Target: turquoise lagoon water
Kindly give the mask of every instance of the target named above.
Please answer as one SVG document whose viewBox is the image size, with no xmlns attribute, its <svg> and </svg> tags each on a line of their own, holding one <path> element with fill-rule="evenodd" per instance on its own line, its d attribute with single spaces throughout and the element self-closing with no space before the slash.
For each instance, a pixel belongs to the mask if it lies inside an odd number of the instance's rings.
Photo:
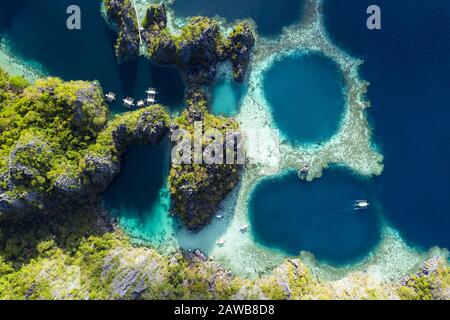
<svg viewBox="0 0 450 320">
<path fill-rule="evenodd" d="M 264 74 L 264 94 L 271 108 L 273 118 L 277 126 L 287 138 L 298 143 L 307 144 L 324 142 L 336 133 L 343 115 L 345 102 L 343 91 L 344 83 L 343 76 L 338 67 L 332 60 L 320 54 L 296 54 L 284 58 L 274 63 Z"/>
<path fill-rule="evenodd" d="M 172 7 L 177 16 L 186 17 L 201 15 L 210 17 L 219 16 L 226 19 L 230 22 L 241 19 L 251 18 L 256 22 L 259 34 L 266 36 L 273 36 L 279 34 L 284 26 L 287 26 L 299 21 L 303 8 L 303 0 L 227 0 L 176 0 Z"/>
<path fill-rule="evenodd" d="M 343 265 L 360 258 L 369 252 L 376 245 L 380 238 L 380 228 L 379 217 L 373 204 L 373 192 L 369 181 L 362 180 L 341 169 L 334 168 L 325 172 L 323 177 L 312 182 L 300 181 L 296 172 L 290 172 L 279 177 L 264 180 L 258 184 L 252 194 L 249 205 L 250 217 L 253 235 L 257 241 L 271 248 L 275 247 L 290 255 L 296 255 L 303 251 L 311 251 L 317 259 L 336 265 Z M 355 200 L 367 199 L 373 205 L 366 210 L 355 210 Z"/>
<path fill-rule="evenodd" d="M 123 158 L 120 174 L 114 179 L 104 196 L 105 204 L 109 210 L 118 220 L 125 230 L 132 234 L 135 239 L 146 241 L 151 241 L 154 245 L 166 240 L 166 236 L 165 231 L 171 229 L 174 222 L 168 215 L 170 205 L 169 196 L 169 192 L 166 186 L 170 160 L 168 144 L 168 140 L 164 139 L 159 145 L 155 146 L 146 145 L 144 146 L 134 146 L 130 148 Z"/>
<path fill-rule="evenodd" d="M 224 78 L 219 80 L 212 90 L 212 112 L 217 115 L 232 116 L 236 115 L 239 111 L 239 107 L 244 91 L 243 85 L 237 83 L 233 80 L 228 78 Z"/>
<path fill-rule="evenodd" d="M 154 65 L 145 58 L 140 58 L 117 66 L 114 52 L 114 46 L 116 39 L 116 34 L 107 25 L 100 12 L 101 0 L 18 0 L 13 1 L 1 1 L 0 20 L 0 39 L 10 42 L 12 52 L 26 62 L 40 65 L 49 75 L 61 77 L 66 80 L 99 80 L 105 91 L 112 91 L 117 94 L 118 102 L 111 105 L 111 110 L 121 112 L 126 110 L 122 105 L 122 98 L 130 96 L 136 99 L 144 98 L 146 89 L 150 86 L 157 88 L 160 93 L 158 97 L 160 102 L 170 107 L 172 111 L 180 110 L 183 106 L 184 86 L 179 72 L 173 68 L 162 67 Z M 81 30 L 70 31 L 66 27 L 66 8 L 70 5 L 78 5 L 81 10 Z"/>
</svg>

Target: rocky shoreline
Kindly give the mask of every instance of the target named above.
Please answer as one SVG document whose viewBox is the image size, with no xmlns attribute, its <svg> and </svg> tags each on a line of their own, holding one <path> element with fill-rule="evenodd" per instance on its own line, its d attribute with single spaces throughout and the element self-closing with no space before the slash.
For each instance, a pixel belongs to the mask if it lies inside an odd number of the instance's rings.
<svg viewBox="0 0 450 320">
<path fill-rule="evenodd" d="M 210 112 L 205 92 L 216 81 L 218 64 L 227 61 L 231 62 L 234 80 L 241 83 L 244 79 L 250 62 L 251 51 L 256 43 L 251 25 L 247 22 L 242 22 L 236 25 L 229 34 L 225 35 L 219 24 L 214 20 L 204 17 L 193 17 L 180 31 L 178 35 L 173 34 L 168 30 L 167 11 L 164 3 L 149 5 L 142 23 L 142 36 L 148 58 L 161 65 L 175 66 L 179 69 L 187 87 L 186 100 L 187 109 L 182 116 L 172 122 L 171 131 L 182 128 L 192 132 L 194 121 L 203 121 L 204 131 L 215 128 L 224 131 L 239 126 L 233 118 L 214 117 Z M 239 180 L 240 166 L 201 164 L 172 166 L 169 178 L 173 214 L 178 217 L 188 229 L 197 231 L 210 222 L 220 203 Z M 138 29 L 129 26 L 139 26 L 136 20 L 132 25 L 127 19 L 137 19 L 134 13 L 125 18 L 132 8 L 129 0 L 105 0 L 105 6 L 108 17 L 118 24 L 118 43 L 115 48 L 121 48 L 121 44 L 128 43 L 127 48 L 136 48 Z M 116 50 L 117 61 L 123 61 L 136 55 L 137 50 Z"/>
<path fill-rule="evenodd" d="M 165 4 L 150 4 L 142 22 L 142 36 L 148 58 L 158 64 L 178 67 L 186 83 L 190 86 L 211 86 L 217 78 L 217 64 L 229 60 L 233 67 L 233 74 L 235 81 L 243 82 L 250 60 L 250 55 L 255 43 L 255 39 L 251 25 L 247 22 L 243 22 L 236 25 L 229 35 L 225 35 L 216 21 L 205 17 L 193 17 L 180 31 L 179 35 L 171 34 L 167 26 L 167 13 Z M 116 24 L 118 31 L 118 38 L 116 46 L 116 55 L 119 62 L 126 61 L 139 55 L 140 43 L 137 17 L 131 4 L 130 0 L 104 0 L 107 16 Z"/>
<path fill-rule="evenodd" d="M 108 111 L 103 99 L 103 93 L 98 83 L 80 82 L 66 82 L 53 78 L 37 81 L 36 84 L 18 88 L 13 85 L 7 75 L 1 74 L 6 85 L 3 94 L 9 99 L 2 102 L 12 115 L 7 126 L 0 129 L 4 132 L 9 132 L 2 142 L 2 164 L 0 172 L 0 211 L 2 215 L 24 215 L 36 212 L 48 212 L 68 211 L 80 206 L 95 205 L 99 194 L 105 190 L 114 177 L 120 170 L 120 158 L 130 144 L 157 144 L 167 132 L 170 120 L 167 112 L 163 107 L 154 106 L 117 116 L 112 121 L 107 121 Z M 47 128 L 52 122 L 56 127 Z M 34 121 L 28 121 L 32 115 Z M 58 123 L 64 123 L 63 128 Z"/>
</svg>

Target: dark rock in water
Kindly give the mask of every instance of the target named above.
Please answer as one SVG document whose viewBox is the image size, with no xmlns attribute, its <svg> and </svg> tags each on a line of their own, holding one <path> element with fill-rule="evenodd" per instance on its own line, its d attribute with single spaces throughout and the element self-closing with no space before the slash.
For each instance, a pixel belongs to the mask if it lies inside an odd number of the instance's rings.
<svg viewBox="0 0 450 320">
<path fill-rule="evenodd" d="M 169 183 L 171 191 L 172 205 L 172 211 L 183 223 L 190 230 L 197 231 L 210 222 L 215 213 L 218 209 L 220 204 L 227 194 L 234 188 L 238 181 L 240 176 L 240 165 L 218 164 L 207 164 L 203 162 L 200 164 L 173 164 L 169 176 Z M 171 126 L 171 130 L 182 129 L 187 131 L 193 134 L 194 122 L 202 120 L 203 132 L 213 129 L 220 131 L 223 137 L 227 137 L 227 132 L 238 129 L 239 126 L 235 119 L 229 118 L 215 117 L 208 113 L 205 95 L 200 91 L 189 91 L 187 100 L 189 109 L 178 119 Z M 220 147 L 225 152 L 225 143 Z"/>
<path fill-rule="evenodd" d="M 154 62 L 164 65 L 172 65 L 176 63 L 177 49 L 175 40 L 166 29 L 167 23 L 167 16 L 164 4 L 159 5 L 150 5 L 147 11 L 145 20 L 143 25 L 144 31 L 141 33 L 147 45 L 149 54 Z"/>
<path fill-rule="evenodd" d="M 116 49 L 116 56 L 119 63 L 129 60 L 138 56 L 140 49 L 140 43 L 138 25 L 135 9 L 134 9 L 130 0 L 105 0 L 104 3 L 108 18 L 112 20 L 117 27 L 118 31 L 118 39 L 115 47 Z"/>
<path fill-rule="evenodd" d="M 194 249 L 194 254 L 196 257 L 202 261 L 207 261 L 207 257 L 205 256 L 201 250 L 197 249 L 195 251 Z"/>
<path fill-rule="evenodd" d="M 250 60 L 251 52 L 255 44 L 255 39 L 253 35 L 252 29 L 248 23 L 244 22 L 236 26 L 229 37 L 230 45 L 230 59 L 232 63 L 233 69 L 233 75 L 236 81 L 242 82 L 246 73 Z"/>
<path fill-rule="evenodd" d="M 236 26 L 228 39 L 224 36 L 218 23 L 206 17 L 193 17 L 181 30 L 180 35 L 171 35 L 167 27 L 167 16 L 164 4 L 149 6 L 144 24 L 143 38 L 147 46 L 149 58 L 158 63 L 169 65 L 176 65 L 180 70 L 184 80 L 189 86 L 195 87 L 212 85 L 216 79 L 218 63 L 229 59 L 233 66 L 234 78 L 238 81 L 243 81 L 250 59 L 250 55 L 255 43 L 252 31 L 248 23 L 241 23 Z"/>
<path fill-rule="evenodd" d="M 217 53 L 217 49 L 220 44 L 220 29 L 218 24 L 207 18 L 201 17 L 197 17 L 192 19 L 182 32 L 180 40 L 178 44 L 178 56 L 177 63 L 181 70 L 184 78 L 187 83 L 193 85 L 209 85 L 213 83 L 216 77 L 217 65 L 219 59 Z"/>
</svg>

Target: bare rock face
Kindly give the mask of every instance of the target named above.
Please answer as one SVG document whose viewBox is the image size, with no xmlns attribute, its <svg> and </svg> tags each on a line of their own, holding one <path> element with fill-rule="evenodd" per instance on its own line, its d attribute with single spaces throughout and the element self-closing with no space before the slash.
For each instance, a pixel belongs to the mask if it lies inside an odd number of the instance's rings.
<svg viewBox="0 0 450 320">
<path fill-rule="evenodd" d="M 30 183 L 35 179 L 39 178 L 40 174 L 46 170 L 48 170 L 49 162 L 53 154 L 53 153 L 47 142 L 38 138 L 34 138 L 26 143 L 17 143 L 10 154 L 8 163 L 9 165 L 9 177 L 13 183 Z M 33 158 L 29 157 L 30 153 L 35 156 Z"/>
<path fill-rule="evenodd" d="M 149 110 L 142 113 L 137 122 L 136 128 L 134 134 L 135 138 L 139 143 L 148 144 L 154 144 L 159 143 L 162 138 L 166 132 L 166 125 L 163 121 L 159 119 L 159 116 L 154 113 L 150 110 Z"/>
<path fill-rule="evenodd" d="M 89 179 L 89 183 L 97 190 L 105 190 L 115 176 L 120 170 L 120 163 L 111 156 L 101 156 L 90 154 L 88 154 L 84 160 L 86 164 L 84 175 Z"/>
</svg>

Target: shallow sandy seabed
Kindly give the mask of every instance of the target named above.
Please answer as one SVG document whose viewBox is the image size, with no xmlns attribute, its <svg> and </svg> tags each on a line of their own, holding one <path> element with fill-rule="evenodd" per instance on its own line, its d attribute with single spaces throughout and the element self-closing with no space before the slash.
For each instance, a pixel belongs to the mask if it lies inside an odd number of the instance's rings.
<svg viewBox="0 0 450 320">
<path fill-rule="evenodd" d="M 12 75 L 18 76 L 22 76 L 28 80 L 28 81 L 32 82 L 47 75 L 42 67 L 38 66 L 38 63 L 28 62 L 28 63 L 15 56 L 13 52 L 11 52 L 9 43 L 4 39 L 0 39 L 0 65 L 2 69 Z"/>
<path fill-rule="evenodd" d="M 161 203 L 155 205 L 153 221 L 162 221 L 163 226 L 156 227 L 150 238 L 137 233 L 134 240 L 138 243 L 155 245 L 161 252 L 169 253 L 181 246 L 186 249 L 200 249 L 237 275 L 253 278 L 272 270 L 289 257 L 281 252 L 261 246 L 253 238 L 251 232 L 243 233 L 239 231 L 241 225 L 248 224 L 248 200 L 255 186 L 263 179 L 284 173 L 290 169 L 298 169 L 307 163 L 311 166 L 307 180 L 321 177 L 323 170 L 332 164 L 341 165 L 362 176 L 369 177 L 381 174 L 383 170 L 383 158 L 372 142 L 372 133 L 364 110 L 371 105 L 364 97 L 368 83 L 358 77 L 358 68 L 363 62 L 352 57 L 333 45 L 328 38 L 324 29 L 321 16 L 321 0 L 306 0 L 306 9 L 300 23 L 284 29 L 281 35 L 274 39 L 258 38 L 248 78 L 245 85 L 246 91 L 237 118 L 240 122 L 245 134 L 250 136 L 256 129 L 268 131 L 274 139 L 262 139 L 268 143 L 258 149 L 271 151 L 263 156 L 248 154 L 258 159 L 259 165 L 248 165 L 243 174 L 241 182 L 222 204 L 219 214 L 225 217 L 220 220 L 216 219 L 199 233 L 192 233 L 176 228 L 167 220 L 168 192 L 161 191 Z M 264 73 L 274 62 L 287 56 L 303 54 L 309 52 L 319 52 L 336 62 L 342 71 L 345 79 L 346 110 L 337 133 L 327 142 L 319 146 L 295 146 L 279 133 L 273 121 L 268 103 L 264 97 L 262 86 Z M 303 252 L 299 255 L 317 277 L 326 280 L 337 280 L 356 272 L 365 272 L 375 281 L 383 281 L 397 279 L 418 267 L 423 261 L 432 256 L 448 257 L 448 251 L 434 248 L 427 252 L 420 251 L 408 246 L 394 229 L 383 223 L 381 240 L 377 247 L 360 261 L 345 267 L 337 268 L 317 261 L 311 253 Z M 3 41 L 0 44 L 0 66 L 13 75 L 23 75 L 30 81 L 47 75 L 44 69 L 16 58 L 8 49 L 8 44 Z M 140 16 L 144 16 L 146 6 L 150 3 L 158 3 L 162 1 L 146 0 L 134 0 Z M 169 12 L 169 23 L 175 32 L 186 20 L 175 17 L 173 12 Z M 124 226 L 128 232 L 135 233 L 139 228 L 139 221 L 128 221 L 128 227 Z M 226 243 L 222 248 L 216 245 L 217 239 L 224 239 Z M 280 142 L 280 148 L 274 148 L 274 142 Z M 224 27 L 229 29 L 229 25 L 221 20 Z"/>
</svg>

